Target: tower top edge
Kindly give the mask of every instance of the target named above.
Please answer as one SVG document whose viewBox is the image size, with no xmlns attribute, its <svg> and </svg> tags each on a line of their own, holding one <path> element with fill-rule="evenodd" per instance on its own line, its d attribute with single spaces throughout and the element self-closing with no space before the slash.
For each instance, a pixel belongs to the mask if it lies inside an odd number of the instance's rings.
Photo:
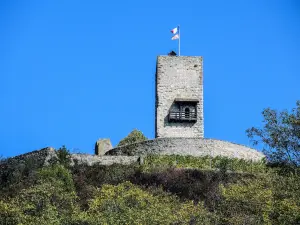
<svg viewBox="0 0 300 225">
<path fill-rule="evenodd" d="M 173 56 L 163 55 L 159 55 L 156 57 L 161 58 L 159 57 L 166 58 L 203 58 L 203 56 Z"/>
</svg>

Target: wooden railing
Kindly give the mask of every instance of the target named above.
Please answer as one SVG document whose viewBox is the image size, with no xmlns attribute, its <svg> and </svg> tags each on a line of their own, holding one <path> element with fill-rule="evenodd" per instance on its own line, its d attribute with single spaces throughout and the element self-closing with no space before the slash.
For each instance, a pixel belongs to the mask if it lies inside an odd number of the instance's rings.
<svg viewBox="0 0 300 225">
<path fill-rule="evenodd" d="M 169 114 L 169 120 L 182 121 L 196 121 L 197 119 L 197 113 L 195 112 L 186 112 L 174 111 L 170 111 Z"/>
</svg>

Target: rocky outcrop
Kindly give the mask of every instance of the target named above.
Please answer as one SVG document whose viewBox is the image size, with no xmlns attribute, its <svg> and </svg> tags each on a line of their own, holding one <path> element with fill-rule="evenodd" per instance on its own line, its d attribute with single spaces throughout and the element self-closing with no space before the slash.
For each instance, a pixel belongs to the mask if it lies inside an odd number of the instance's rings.
<svg viewBox="0 0 300 225">
<path fill-rule="evenodd" d="M 255 161 L 258 161 L 264 158 L 264 154 L 254 149 L 241 145 L 225 141 L 211 139 L 199 138 L 158 138 L 151 140 L 142 142 L 119 147 L 111 150 L 106 153 L 106 155 L 125 155 L 129 156 L 140 155 L 154 154 L 171 155 L 189 155 L 199 157 L 208 155 L 213 157 L 220 156 L 232 158 L 236 158 Z"/>
</svg>

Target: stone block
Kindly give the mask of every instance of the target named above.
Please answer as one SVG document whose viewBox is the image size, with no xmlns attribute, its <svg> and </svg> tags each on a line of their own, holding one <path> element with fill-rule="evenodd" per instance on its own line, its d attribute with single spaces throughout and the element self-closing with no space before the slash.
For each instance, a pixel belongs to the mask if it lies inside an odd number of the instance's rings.
<svg viewBox="0 0 300 225">
<path fill-rule="evenodd" d="M 97 140 L 97 141 L 95 145 L 95 154 L 99 156 L 103 156 L 105 153 L 113 148 L 111 143 L 110 139 L 101 139 Z"/>
</svg>

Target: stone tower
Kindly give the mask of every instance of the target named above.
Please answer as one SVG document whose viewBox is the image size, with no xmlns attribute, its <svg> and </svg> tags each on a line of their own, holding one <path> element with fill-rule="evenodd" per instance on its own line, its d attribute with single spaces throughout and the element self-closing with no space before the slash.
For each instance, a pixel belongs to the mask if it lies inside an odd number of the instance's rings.
<svg viewBox="0 0 300 225">
<path fill-rule="evenodd" d="M 198 137 L 203 138 L 204 134 L 203 105 L 203 70 L 202 57 L 178 56 L 158 56 L 157 60 L 156 77 L 156 95 L 155 134 L 156 138 L 171 137 Z"/>
</svg>

